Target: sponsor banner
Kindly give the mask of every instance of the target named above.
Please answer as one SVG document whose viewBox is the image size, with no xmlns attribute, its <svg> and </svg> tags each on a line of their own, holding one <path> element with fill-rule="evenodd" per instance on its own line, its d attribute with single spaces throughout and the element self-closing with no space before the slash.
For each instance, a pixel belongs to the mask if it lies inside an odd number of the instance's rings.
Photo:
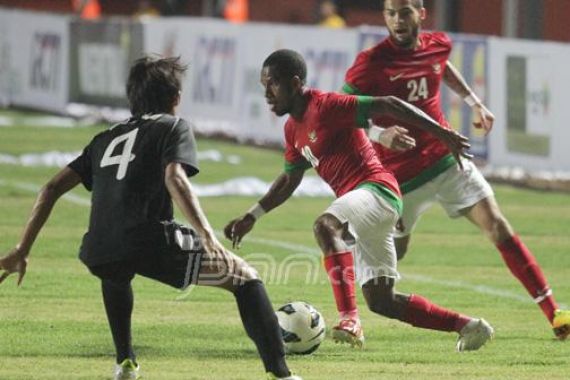
<svg viewBox="0 0 570 380">
<path fill-rule="evenodd" d="M 486 100 L 487 43 L 486 38 L 453 34 L 449 34 L 453 42 L 453 49 L 449 60 L 460 71 L 477 95 L 484 101 Z M 473 114 L 470 108 L 444 84 L 441 89 L 442 107 L 447 119 L 454 128 L 460 131 L 471 140 L 471 151 L 477 158 L 487 158 L 488 152 L 488 144 L 483 132 L 472 127 Z M 358 51 L 370 48 L 389 36 L 386 28 L 363 27 L 359 29 L 358 44 Z"/>
<path fill-rule="evenodd" d="M 240 45 L 245 42 L 241 37 L 241 26 L 228 23 L 222 20 L 184 18 L 150 19 L 144 23 L 144 48 L 147 53 L 154 53 L 166 56 L 180 56 L 183 62 L 190 65 L 184 79 L 180 105 L 177 112 L 194 123 L 201 133 L 224 133 L 233 137 L 239 137 L 242 133 L 239 122 L 241 111 L 238 107 L 237 99 L 240 95 L 241 82 L 245 79 L 238 75 L 241 64 Z"/>
<path fill-rule="evenodd" d="M 68 101 L 68 41 L 69 35 L 68 18 L 64 16 L 35 13 L 19 11 L 12 11 L 0 10 L 0 17 L 0 73 L 0 93 L 6 102 L 11 104 L 59 112 L 63 112 Z"/>
<path fill-rule="evenodd" d="M 570 137 L 566 113 L 567 105 L 566 95 L 570 76 L 565 64 L 570 60 L 570 46 L 562 44 L 512 40 L 493 38 L 489 42 L 491 70 L 489 76 L 492 109 L 495 110 L 497 120 L 495 129 L 492 133 L 490 161 L 494 166 L 519 167 L 532 171 L 557 171 L 566 172 L 570 171 L 570 153 L 566 143 Z"/>
<path fill-rule="evenodd" d="M 382 28 L 376 27 L 367 26 L 359 27 L 358 44 L 357 51 L 359 52 L 363 50 L 368 49 L 372 47 L 386 38 L 389 34 L 387 29 L 383 27 Z"/>
<path fill-rule="evenodd" d="M 0 8 L 0 107 L 8 105 L 10 98 L 10 83 L 15 73 L 13 71 L 11 63 L 10 50 L 11 42 L 11 16 L 12 12 L 6 9 Z"/>
<path fill-rule="evenodd" d="M 128 105 L 125 94 L 125 87 L 129 69 L 133 61 L 143 55 L 143 49 L 142 28 L 141 24 L 125 19 L 112 19 L 95 22 L 88 22 L 74 18 L 71 22 L 70 59 L 71 64 L 70 77 L 70 96 L 72 102 L 119 107 L 127 107 Z"/>
</svg>

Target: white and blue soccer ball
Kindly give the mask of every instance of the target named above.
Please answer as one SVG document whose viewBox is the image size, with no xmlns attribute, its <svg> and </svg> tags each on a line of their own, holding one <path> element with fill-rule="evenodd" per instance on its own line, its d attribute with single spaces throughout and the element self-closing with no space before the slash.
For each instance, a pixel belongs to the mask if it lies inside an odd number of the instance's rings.
<svg viewBox="0 0 570 380">
<path fill-rule="evenodd" d="M 323 316 L 311 305 L 305 302 L 298 301 L 285 304 L 279 308 L 276 313 L 281 329 L 286 352 L 289 354 L 309 354 L 314 352 L 325 339 L 325 322 Z"/>
</svg>

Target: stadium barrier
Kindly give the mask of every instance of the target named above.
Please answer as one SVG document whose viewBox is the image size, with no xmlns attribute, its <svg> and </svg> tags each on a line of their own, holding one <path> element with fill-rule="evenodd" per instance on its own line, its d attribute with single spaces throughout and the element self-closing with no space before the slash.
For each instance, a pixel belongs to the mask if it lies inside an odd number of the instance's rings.
<svg viewBox="0 0 570 380">
<path fill-rule="evenodd" d="M 566 66 L 570 59 L 570 44 L 565 44 L 490 38 L 489 66 L 493 68 L 488 74 L 488 84 L 491 96 L 491 106 L 497 118 L 496 127 L 490 140 L 490 163 L 494 166 L 508 168 L 518 167 L 535 173 L 545 179 L 563 179 L 570 180 L 570 151 L 567 146 L 570 136 L 570 131 L 566 109 L 568 105 L 567 95 L 570 82 L 570 73 Z"/>
<path fill-rule="evenodd" d="M 62 16 L 0 9 L 0 104 L 10 104 L 55 112 L 63 112 L 69 101 L 69 18 Z"/>
<path fill-rule="evenodd" d="M 282 143 L 282 125 L 285 118 L 277 118 L 268 111 L 259 81 L 259 72 L 262 61 L 273 50 L 286 47 L 297 50 L 305 56 L 308 66 L 308 85 L 329 91 L 341 89 L 345 71 L 352 63 L 358 51 L 368 47 L 386 36 L 385 28 L 367 27 L 339 30 L 331 30 L 308 26 L 254 23 L 238 25 L 215 19 L 173 17 L 139 21 L 123 18 L 111 18 L 91 23 L 66 16 L 12 10 L 0 8 L 0 99 L 2 103 L 64 113 L 68 112 L 70 103 L 83 103 L 96 106 L 125 107 L 124 88 L 130 63 L 143 54 L 179 55 L 191 65 L 184 82 L 180 114 L 193 122 L 200 134 L 219 134 L 239 140 L 274 145 Z M 570 82 L 564 64 L 570 57 L 570 45 L 453 34 L 454 49 L 450 59 L 476 91 L 496 114 L 497 122 L 490 140 L 471 126 L 472 110 L 444 86 L 442 93 L 444 110 L 452 125 L 470 137 L 475 155 L 491 164 L 491 168 L 518 167 L 526 170 L 570 173 L 570 152 L 561 146 L 570 132 L 565 126 L 564 85 Z"/>
</svg>

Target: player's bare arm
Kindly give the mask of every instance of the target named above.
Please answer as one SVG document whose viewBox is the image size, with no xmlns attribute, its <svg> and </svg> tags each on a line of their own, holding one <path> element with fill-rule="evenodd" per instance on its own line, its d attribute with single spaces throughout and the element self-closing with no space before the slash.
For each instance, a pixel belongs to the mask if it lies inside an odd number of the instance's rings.
<svg viewBox="0 0 570 380">
<path fill-rule="evenodd" d="M 222 244 L 218 240 L 201 207 L 198 198 L 193 190 L 186 173 L 181 163 L 172 162 L 167 165 L 165 172 L 165 183 L 170 195 L 185 217 L 196 230 L 202 239 L 202 243 L 205 249 L 212 257 L 212 259 L 218 259 L 223 260 L 225 250 Z"/>
<path fill-rule="evenodd" d="M 49 217 L 54 206 L 58 199 L 64 194 L 79 184 L 82 179 L 72 169 L 65 167 L 52 178 L 40 191 L 37 197 L 29 218 L 24 228 L 22 235 L 18 244 L 13 248 L 4 257 L 0 258 L 0 269 L 5 270 L 0 277 L 0 283 L 4 281 L 10 274 L 18 272 L 18 285 L 20 285 L 25 275 L 27 267 L 27 259 L 30 253 L 32 246 L 43 226 Z"/>
<path fill-rule="evenodd" d="M 420 109 L 393 96 L 388 96 L 384 97 L 377 97 L 373 98 L 369 112 L 369 117 L 385 115 L 389 115 L 401 121 L 431 133 L 446 144 L 458 162 L 459 166 L 462 167 L 460 157 L 471 158 L 473 156 L 466 151 L 471 147 L 466 137 L 455 131 L 441 127 L 437 122 Z"/>
<path fill-rule="evenodd" d="M 259 202 L 243 215 L 229 222 L 224 229 L 224 233 L 226 238 L 232 241 L 233 248 L 238 248 L 244 236 L 251 231 L 256 221 L 259 217 L 282 204 L 290 197 L 301 182 L 304 175 L 304 170 L 298 169 L 289 172 L 285 172 L 278 176 L 266 194 L 261 198 Z"/>
<path fill-rule="evenodd" d="M 459 71 L 448 61 L 444 72 L 443 79 L 447 86 L 459 96 L 468 104 L 471 106 L 477 119 L 472 123 L 476 128 L 483 129 L 485 133 L 489 133 L 493 126 L 495 117 L 491 111 L 487 109 L 487 108 L 471 89 Z"/>
</svg>

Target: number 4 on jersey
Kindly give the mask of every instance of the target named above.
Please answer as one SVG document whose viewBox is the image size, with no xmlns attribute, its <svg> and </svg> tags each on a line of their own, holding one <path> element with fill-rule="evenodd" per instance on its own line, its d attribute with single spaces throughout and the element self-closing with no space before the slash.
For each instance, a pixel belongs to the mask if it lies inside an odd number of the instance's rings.
<svg viewBox="0 0 570 380">
<path fill-rule="evenodd" d="M 319 158 L 315 157 L 309 146 L 303 146 L 301 150 L 301 153 L 304 157 L 312 166 L 312 167 L 317 168 L 319 164 Z"/>
<path fill-rule="evenodd" d="M 101 168 L 112 165 L 119 165 L 116 175 L 116 180 L 121 180 L 125 177 L 129 163 L 135 159 L 135 155 L 131 153 L 133 148 L 138 131 L 138 127 L 130 132 L 119 136 L 112 140 L 106 149 L 100 163 Z M 121 143 L 125 142 L 121 154 L 113 156 L 112 155 L 117 145 L 121 144 Z"/>
</svg>

